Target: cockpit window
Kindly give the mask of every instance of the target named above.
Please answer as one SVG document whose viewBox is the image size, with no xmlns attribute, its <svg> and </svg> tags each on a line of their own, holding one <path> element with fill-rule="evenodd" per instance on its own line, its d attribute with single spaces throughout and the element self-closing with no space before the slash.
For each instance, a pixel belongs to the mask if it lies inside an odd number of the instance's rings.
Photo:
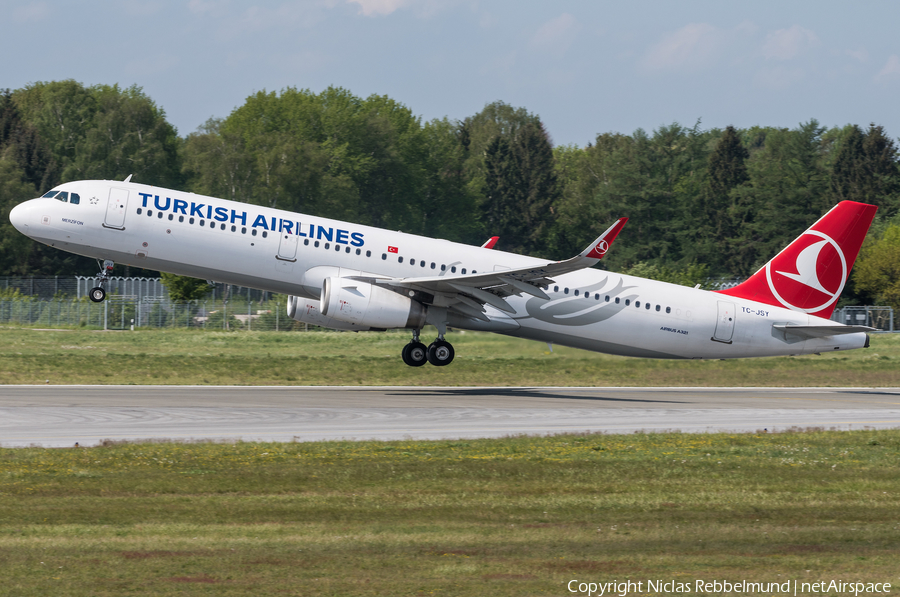
<svg viewBox="0 0 900 597">
<path fill-rule="evenodd" d="M 80 195 L 74 192 L 70 194 L 69 192 L 52 190 L 43 195 L 43 198 L 55 198 L 62 202 L 67 202 L 73 204 L 80 204 Z"/>
</svg>

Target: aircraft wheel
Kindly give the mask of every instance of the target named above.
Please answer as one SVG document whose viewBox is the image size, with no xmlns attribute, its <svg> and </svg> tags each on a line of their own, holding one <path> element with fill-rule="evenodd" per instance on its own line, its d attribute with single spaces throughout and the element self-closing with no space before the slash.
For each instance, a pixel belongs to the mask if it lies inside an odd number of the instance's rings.
<svg viewBox="0 0 900 597">
<path fill-rule="evenodd" d="M 435 340 L 428 348 L 426 353 L 427 359 L 432 365 L 439 366 L 444 366 L 450 364 L 453 360 L 455 355 L 455 351 L 450 343 L 443 340 Z"/>
<path fill-rule="evenodd" d="M 427 360 L 427 350 L 424 344 L 417 342 L 409 342 L 403 349 L 402 354 L 403 362 L 410 366 L 417 367 L 424 365 Z"/>
<path fill-rule="evenodd" d="M 89 297 L 92 302 L 98 303 L 102 302 L 105 298 L 106 294 L 105 290 L 101 287 L 93 287 L 89 293 Z"/>
</svg>

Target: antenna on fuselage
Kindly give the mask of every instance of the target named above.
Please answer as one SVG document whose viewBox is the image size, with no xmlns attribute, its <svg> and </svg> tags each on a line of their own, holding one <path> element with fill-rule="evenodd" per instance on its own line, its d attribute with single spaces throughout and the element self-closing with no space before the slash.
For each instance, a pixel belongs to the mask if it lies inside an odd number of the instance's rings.
<svg viewBox="0 0 900 597">
<path fill-rule="evenodd" d="M 133 174 L 129 174 L 125 180 L 123 181 L 127 183 L 131 181 Z"/>
</svg>

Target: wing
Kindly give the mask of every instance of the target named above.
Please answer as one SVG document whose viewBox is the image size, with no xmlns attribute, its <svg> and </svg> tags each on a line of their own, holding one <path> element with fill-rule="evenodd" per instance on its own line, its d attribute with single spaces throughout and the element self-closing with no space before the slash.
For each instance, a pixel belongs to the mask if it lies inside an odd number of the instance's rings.
<svg viewBox="0 0 900 597">
<path fill-rule="evenodd" d="M 550 298 L 544 291 L 553 281 L 552 277 L 590 267 L 600 261 L 629 218 L 620 218 L 578 255 L 564 261 L 540 263 L 522 268 L 465 275 L 395 278 L 355 278 L 372 283 L 420 293 L 426 303 L 455 310 L 467 317 L 490 321 L 484 313 L 484 305 L 488 304 L 502 311 L 512 313 L 516 311 L 503 299 L 508 296 L 526 294 L 549 300 Z"/>
</svg>

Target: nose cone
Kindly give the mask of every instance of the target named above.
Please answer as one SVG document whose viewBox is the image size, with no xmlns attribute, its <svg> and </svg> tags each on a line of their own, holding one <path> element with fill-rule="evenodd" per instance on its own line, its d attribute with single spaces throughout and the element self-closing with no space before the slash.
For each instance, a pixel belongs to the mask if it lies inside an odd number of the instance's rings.
<svg viewBox="0 0 900 597">
<path fill-rule="evenodd" d="M 28 235 L 29 221 L 28 214 L 33 211 L 29 205 L 30 201 L 26 201 L 16 206 L 10 211 L 9 218 L 13 226 L 23 234 Z"/>
</svg>

